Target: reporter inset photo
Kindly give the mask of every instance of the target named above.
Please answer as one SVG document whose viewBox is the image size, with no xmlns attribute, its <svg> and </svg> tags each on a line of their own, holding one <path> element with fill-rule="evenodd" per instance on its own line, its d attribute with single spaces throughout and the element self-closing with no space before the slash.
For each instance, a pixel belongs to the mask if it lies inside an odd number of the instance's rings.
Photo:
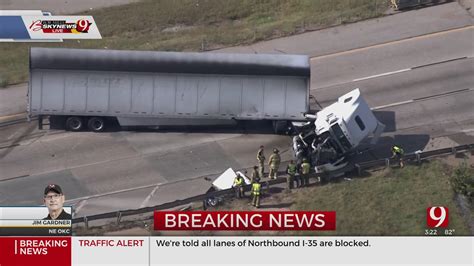
<svg viewBox="0 0 474 266">
<path fill-rule="evenodd" d="M 47 208 L 49 213 L 47 217 L 44 218 L 44 220 L 72 220 L 72 215 L 64 210 L 63 207 L 65 201 L 65 197 L 62 190 L 60 186 L 56 184 L 51 184 L 45 187 L 44 194 L 44 203 Z"/>
</svg>

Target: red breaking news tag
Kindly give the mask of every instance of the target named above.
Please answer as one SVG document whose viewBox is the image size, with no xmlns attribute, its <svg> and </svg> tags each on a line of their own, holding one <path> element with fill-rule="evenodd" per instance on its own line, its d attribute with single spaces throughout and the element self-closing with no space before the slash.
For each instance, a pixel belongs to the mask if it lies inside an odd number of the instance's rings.
<svg viewBox="0 0 474 266">
<path fill-rule="evenodd" d="M 217 230 L 221 231 L 238 230 L 270 230 L 274 231 L 287 230 L 336 230 L 336 213 L 333 211 L 155 211 L 154 216 L 154 230 L 166 231 L 171 230 Z"/>
<path fill-rule="evenodd" d="M 0 266 L 39 265 L 71 266 L 71 237 L 2 237 L 0 240 Z"/>
</svg>

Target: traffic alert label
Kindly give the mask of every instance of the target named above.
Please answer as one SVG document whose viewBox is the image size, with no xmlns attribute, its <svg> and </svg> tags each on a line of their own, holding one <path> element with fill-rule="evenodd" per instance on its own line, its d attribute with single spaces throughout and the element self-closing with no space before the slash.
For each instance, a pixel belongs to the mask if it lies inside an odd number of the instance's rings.
<svg viewBox="0 0 474 266">
<path fill-rule="evenodd" d="M 81 247 L 143 247 L 144 245 L 144 240 L 142 239 L 139 240 L 135 239 L 80 239 L 78 240 L 80 248 Z"/>
<path fill-rule="evenodd" d="M 178 231 L 189 230 L 216 230 L 220 231 L 247 230 L 285 231 L 292 230 L 315 230 L 336 230 L 336 213 L 333 211 L 239 211 L 189 211 L 185 212 L 181 211 L 156 211 L 154 214 L 154 229 L 159 231 L 180 230 Z"/>
</svg>

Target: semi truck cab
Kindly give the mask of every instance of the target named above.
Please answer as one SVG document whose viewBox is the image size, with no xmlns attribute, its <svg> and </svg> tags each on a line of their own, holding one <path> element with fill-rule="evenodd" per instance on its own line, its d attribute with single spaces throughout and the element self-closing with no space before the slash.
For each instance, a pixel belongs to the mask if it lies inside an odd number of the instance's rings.
<svg viewBox="0 0 474 266">
<path fill-rule="evenodd" d="M 293 147 L 296 158 L 300 161 L 304 158 L 309 159 L 314 167 L 316 172 L 323 172 L 337 170 L 347 165 L 347 155 L 355 150 L 366 140 L 370 137 L 372 137 L 370 144 L 375 144 L 383 131 L 385 126 L 377 120 L 372 111 L 362 96 L 359 89 L 355 89 L 350 92 L 338 98 L 338 101 L 323 109 L 315 114 L 309 114 L 305 116 L 312 122 L 301 128 L 300 133 L 293 138 Z"/>
</svg>

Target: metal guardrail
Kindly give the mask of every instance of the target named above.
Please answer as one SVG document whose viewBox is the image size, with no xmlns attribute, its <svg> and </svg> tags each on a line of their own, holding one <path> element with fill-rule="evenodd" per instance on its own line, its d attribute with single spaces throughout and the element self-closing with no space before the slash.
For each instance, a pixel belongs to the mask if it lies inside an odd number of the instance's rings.
<svg viewBox="0 0 474 266">
<path fill-rule="evenodd" d="M 459 152 L 474 151 L 474 143 L 472 144 L 462 145 L 453 147 L 434 150 L 409 154 L 404 155 L 403 158 L 405 161 L 409 161 L 420 162 L 429 158 L 449 154 L 455 154 Z M 391 161 L 388 157 L 384 159 L 375 160 L 357 164 L 355 168 L 366 169 L 376 167 L 385 166 L 390 165 Z"/>
<path fill-rule="evenodd" d="M 163 210 L 177 207 L 194 202 L 202 201 L 210 197 L 214 197 L 227 196 L 235 193 L 235 189 L 226 189 L 228 190 L 215 191 L 195 196 L 188 198 L 166 203 L 160 205 L 136 209 L 116 211 L 88 216 L 81 217 L 72 219 L 72 224 L 83 223 L 88 227 L 88 222 L 94 220 L 109 219 L 116 218 L 119 224 L 122 217 L 152 212 L 156 210 Z M 408 154 L 404 156 L 404 160 L 408 162 L 420 162 L 435 157 L 450 154 L 454 154 L 468 152 L 474 153 L 474 143 L 470 144 L 435 150 L 423 152 Z M 396 160 L 390 160 L 390 158 L 385 158 L 356 164 L 349 169 L 345 168 L 337 172 L 333 172 L 330 174 L 334 175 L 355 170 L 360 175 L 362 170 L 383 166 L 389 166 Z M 280 178 L 263 182 L 263 188 L 268 189 L 273 185 L 284 183 L 286 182 L 286 178 Z M 244 187 L 246 191 L 250 190 L 251 184 Z"/>
</svg>

